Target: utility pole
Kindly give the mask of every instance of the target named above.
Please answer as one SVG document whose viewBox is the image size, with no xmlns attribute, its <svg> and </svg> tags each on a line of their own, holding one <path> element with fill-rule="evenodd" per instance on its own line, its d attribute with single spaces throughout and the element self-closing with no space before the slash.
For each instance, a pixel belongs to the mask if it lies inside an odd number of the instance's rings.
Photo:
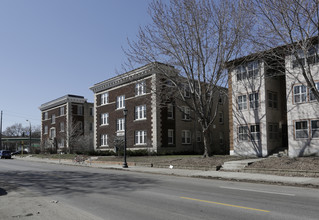
<svg viewBox="0 0 319 220">
<path fill-rule="evenodd" d="M 2 149 L 2 118 L 3 112 L 1 111 L 0 125 L 0 149 Z"/>
</svg>

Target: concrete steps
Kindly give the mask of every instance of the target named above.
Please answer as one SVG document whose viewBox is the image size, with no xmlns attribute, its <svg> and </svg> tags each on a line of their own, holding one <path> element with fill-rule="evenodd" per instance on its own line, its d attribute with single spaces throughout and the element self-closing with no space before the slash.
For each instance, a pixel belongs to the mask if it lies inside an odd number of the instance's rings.
<svg viewBox="0 0 319 220">
<path fill-rule="evenodd" d="M 255 159 L 250 159 L 235 161 L 231 161 L 225 162 L 222 166 L 221 171 L 236 171 L 241 170 L 248 166 L 250 164 L 257 161 L 265 159 L 263 158 L 257 158 Z"/>
</svg>

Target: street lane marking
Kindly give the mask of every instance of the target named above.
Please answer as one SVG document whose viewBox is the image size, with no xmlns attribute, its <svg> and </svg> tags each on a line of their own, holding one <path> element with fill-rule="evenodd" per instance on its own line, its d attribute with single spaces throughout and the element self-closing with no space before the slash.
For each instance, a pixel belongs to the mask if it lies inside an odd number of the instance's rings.
<svg viewBox="0 0 319 220">
<path fill-rule="evenodd" d="M 237 190 L 246 191 L 257 192 L 271 194 L 283 195 L 288 196 L 295 196 L 295 194 L 283 193 L 278 192 L 264 191 L 260 190 L 246 189 L 232 187 L 228 187 L 220 186 L 220 188 L 228 189 Z"/>
<path fill-rule="evenodd" d="M 221 205 L 225 206 L 238 208 L 250 210 L 264 212 L 271 212 L 267 210 L 265 210 L 252 208 L 248 207 L 240 206 L 229 204 L 216 202 L 204 200 L 197 199 L 193 198 L 185 197 L 180 197 L 180 198 L 194 201 L 203 202 L 213 204 Z"/>
</svg>

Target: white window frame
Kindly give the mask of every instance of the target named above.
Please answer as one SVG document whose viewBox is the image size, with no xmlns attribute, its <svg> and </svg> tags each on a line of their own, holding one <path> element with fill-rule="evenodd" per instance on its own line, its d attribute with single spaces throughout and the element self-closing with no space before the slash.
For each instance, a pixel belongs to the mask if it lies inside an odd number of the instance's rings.
<svg viewBox="0 0 319 220">
<path fill-rule="evenodd" d="M 125 95 L 120 95 L 122 96 L 118 96 L 116 101 L 116 105 L 117 109 L 121 109 L 125 108 Z"/>
<path fill-rule="evenodd" d="M 48 120 L 48 112 L 44 112 L 44 120 Z"/>
<path fill-rule="evenodd" d="M 174 108 L 172 104 L 167 104 L 167 118 L 170 119 L 174 119 Z"/>
<path fill-rule="evenodd" d="M 64 122 L 60 122 L 60 132 L 64 132 L 65 130 L 65 126 Z"/>
<path fill-rule="evenodd" d="M 108 92 L 104 92 L 106 93 L 101 94 L 101 105 L 103 105 L 108 104 L 109 100 L 109 96 Z"/>
<path fill-rule="evenodd" d="M 117 119 L 117 132 L 121 132 L 125 130 L 125 118 L 121 118 Z"/>
<path fill-rule="evenodd" d="M 236 73 L 237 81 L 241 81 L 242 80 L 247 79 L 247 72 L 246 67 L 245 65 L 241 65 L 236 69 Z"/>
<path fill-rule="evenodd" d="M 135 145 L 146 145 L 147 143 L 147 132 L 144 130 L 138 130 L 140 131 L 135 131 Z"/>
<path fill-rule="evenodd" d="M 182 130 L 182 144 L 191 144 L 191 131 L 189 130 Z"/>
<path fill-rule="evenodd" d="M 108 146 L 108 135 L 106 134 L 101 134 L 100 139 L 101 146 Z"/>
<path fill-rule="evenodd" d="M 247 101 L 247 95 L 241 95 L 237 97 L 238 106 L 238 110 L 246 110 L 248 108 Z"/>
<path fill-rule="evenodd" d="M 174 129 L 168 129 L 168 144 L 174 144 Z"/>
<path fill-rule="evenodd" d="M 107 113 L 102 113 L 101 116 L 101 125 L 108 125 L 109 123 L 109 114 Z"/>
<path fill-rule="evenodd" d="M 44 126 L 44 134 L 48 134 L 48 126 L 46 126 L 48 125 Z"/>
<path fill-rule="evenodd" d="M 50 138 L 53 139 L 56 137 L 56 129 L 54 128 L 50 128 Z"/>
<path fill-rule="evenodd" d="M 316 101 L 316 99 L 314 95 L 309 88 L 309 100 L 312 101 Z M 319 82 L 316 82 L 315 85 L 317 90 L 319 91 Z"/>
<path fill-rule="evenodd" d="M 51 123 L 54 124 L 56 123 L 56 118 L 55 114 L 52 114 L 51 119 Z"/>
<path fill-rule="evenodd" d="M 260 141 L 261 135 L 260 129 L 260 125 L 258 124 L 253 124 L 255 125 L 250 125 L 250 133 L 251 141 Z"/>
<path fill-rule="evenodd" d="M 257 92 L 252 92 L 254 93 L 250 93 L 249 96 L 249 105 L 250 109 L 258 109 L 259 107 L 259 93 Z"/>
<path fill-rule="evenodd" d="M 59 113 L 60 111 L 60 116 L 64 115 L 65 113 L 65 109 L 64 106 L 60 107 Z"/>
<path fill-rule="evenodd" d="M 309 137 L 308 120 L 302 120 L 298 121 L 295 121 L 294 125 L 295 127 L 295 139 L 308 139 Z M 305 136 L 302 135 L 304 134 Z"/>
<path fill-rule="evenodd" d="M 310 125 L 311 123 L 311 137 L 314 138 L 319 138 L 319 119 L 315 120 L 311 120 Z"/>
<path fill-rule="evenodd" d="M 190 113 L 191 112 L 190 107 L 186 106 L 182 106 L 182 120 L 191 120 Z"/>
<path fill-rule="evenodd" d="M 257 61 L 252 61 L 247 64 L 247 68 L 248 78 L 252 78 L 253 79 L 257 78 L 259 71 L 259 62 Z"/>
<path fill-rule="evenodd" d="M 135 109 L 135 120 L 142 120 L 146 119 L 146 105 L 139 105 L 141 106 L 136 106 Z"/>
<path fill-rule="evenodd" d="M 138 96 L 146 94 L 146 83 L 147 82 L 144 81 L 136 83 L 135 88 L 135 95 Z"/>
<path fill-rule="evenodd" d="M 247 141 L 249 140 L 249 136 L 248 127 L 247 125 L 242 125 L 238 127 L 238 140 L 241 141 Z"/>
<path fill-rule="evenodd" d="M 303 85 L 294 85 L 293 88 L 293 99 L 294 103 L 303 103 L 307 102 L 307 87 Z"/>
<path fill-rule="evenodd" d="M 83 115 L 84 113 L 84 106 L 80 105 L 77 105 L 77 115 Z"/>
<path fill-rule="evenodd" d="M 184 84 L 183 87 L 183 96 L 186 98 L 190 98 L 190 89 L 188 84 Z"/>
</svg>

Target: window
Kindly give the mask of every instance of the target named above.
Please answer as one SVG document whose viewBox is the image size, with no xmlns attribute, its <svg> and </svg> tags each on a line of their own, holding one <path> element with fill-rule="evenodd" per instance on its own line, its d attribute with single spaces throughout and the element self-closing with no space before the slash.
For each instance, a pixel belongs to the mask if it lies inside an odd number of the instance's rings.
<svg viewBox="0 0 319 220">
<path fill-rule="evenodd" d="M 55 114 L 52 114 L 51 119 L 51 123 L 54 124 L 55 124 L 55 120 L 56 122 L 55 118 L 56 120 Z"/>
<path fill-rule="evenodd" d="M 104 105 L 108 103 L 108 92 L 101 94 L 101 105 Z"/>
<path fill-rule="evenodd" d="M 302 85 L 301 85 L 294 86 L 294 90 L 293 88 L 294 94 L 294 103 L 301 103 L 306 102 L 307 95 L 307 91 L 306 86 Z"/>
<path fill-rule="evenodd" d="M 238 137 L 239 141 L 243 141 L 248 140 L 248 126 L 240 126 L 238 129 Z"/>
<path fill-rule="evenodd" d="M 259 105 L 259 94 L 257 93 L 251 93 L 250 95 L 249 93 L 249 98 L 250 108 L 253 109 L 257 109 Z"/>
<path fill-rule="evenodd" d="M 48 120 L 48 112 L 45 112 L 44 115 L 44 120 Z"/>
<path fill-rule="evenodd" d="M 64 107 L 60 107 L 60 116 L 65 114 L 64 108 L 65 109 Z"/>
<path fill-rule="evenodd" d="M 196 134 L 196 140 L 197 142 L 201 142 L 201 132 L 197 131 Z"/>
<path fill-rule="evenodd" d="M 190 96 L 190 89 L 188 85 L 186 84 L 184 84 L 183 89 L 184 97 L 189 98 Z"/>
<path fill-rule="evenodd" d="M 238 96 L 238 108 L 239 110 L 243 110 L 247 109 L 247 96 L 245 95 L 240 95 L 242 96 Z"/>
<path fill-rule="evenodd" d="M 89 130 L 92 131 L 93 129 L 93 123 L 90 123 L 89 126 Z"/>
<path fill-rule="evenodd" d="M 117 99 L 116 105 L 118 110 L 119 109 L 126 107 L 125 106 L 125 97 L 123 94 L 122 96 L 118 96 Z"/>
<path fill-rule="evenodd" d="M 237 81 L 240 81 L 246 79 L 247 77 L 246 67 L 244 65 L 240 65 L 237 69 Z"/>
<path fill-rule="evenodd" d="M 135 109 L 135 119 L 137 120 L 146 119 L 146 105 L 142 105 L 140 106 L 136 106 Z"/>
<path fill-rule="evenodd" d="M 223 102 L 224 98 L 222 95 L 220 95 L 218 100 L 218 104 L 222 105 L 224 101 Z"/>
<path fill-rule="evenodd" d="M 174 144 L 174 130 L 172 129 L 168 129 L 168 144 Z"/>
<path fill-rule="evenodd" d="M 83 129 L 83 122 L 81 121 L 79 121 L 77 127 L 78 125 L 78 130 L 82 131 Z"/>
<path fill-rule="evenodd" d="M 191 142 L 191 132 L 188 130 L 183 130 L 182 133 L 182 144 L 190 144 Z"/>
<path fill-rule="evenodd" d="M 83 115 L 83 108 L 85 108 L 81 105 L 78 105 L 77 108 L 77 114 L 79 115 Z"/>
<path fill-rule="evenodd" d="M 50 138 L 52 139 L 56 137 L 56 132 L 55 128 L 51 128 L 50 131 Z"/>
<path fill-rule="evenodd" d="M 94 108 L 90 107 L 89 112 L 90 116 L 93 116 L 93 109 Z"/>
<path fill-rule="evenodd" d="M 242 65 L 238 66 L 236 75 L 237 77 L 237 81 L 241 81 L 242 80 L 251 78 L 253 79 L 257 77 L 259 72 L 259 65 L 258 61 L 250 61 L 252 62 L 248 62 L 246 65 Z"/>
<path fill-rule="evenodd" d="M 318 58 L 318 45 L 314 45 L 308 49 L 308 51 L 305 51 L 301 49 L 297 51 L 297 54 L 298 58 L 294 57 L 294 59 L 292 62 L 292 68 L 300 67 L 302 64 L 302 66 L 306 65 L 306 60 L 309 65 L 313 64 L 318 63 L 319 59 Z M 306 56 L 305 57 L 305 52 L 306 52 Z"/>
<path fill-rule="evenodd" d="M 60 122 L 60 131 L 63 132 L 64 132 L 65 129 L 64 122 Z"/>
<path fill-rule="evenodd" d="M 58 147 L 60 148 L 64 147 L 64 138 L 61 138 L 58 143 Z"/>
<path fill-rule="evenodd" d="M 135 95 L 137 96 L 142 95 L 146 93 L 146 85 L 145 81 L 141 81 L 143 82 L 136 83 L 135 88 Z"/>
<path fill-rule="evenodd" d="M 125 119 L 123 118 L 119 118 L 121 119 L 117 119 L 117 131 L 124 131 L 124 127 Z"/>
<path fill-rule="evenodd" d="M 183 106 L 182 109 L 182 114 L 183 112 L 182 119 L 185 120 L 190 120 L 190 108 L 186 106 Z"/>
<path fill-rule="evenodd" d="M 48 134 L 48 126 L 45 126 L 44 129 L 44 134 Z"/>
<path fill-rule="evenodd" d="M 271 108 L 277 109 L 278 107 L 278 96 L 276 92 L 268 92 L 268 107 Z"/>
<path fill-rule="evenodd" d="M 108 137 L 107 134 L 101 134 L 101 146 L 108 146 L 107 139 L 108 141 Z"/>
<path fill-rule="evenodd" d="M 108 125 L 108 120 L 109 114 L 107 113 L 102 113 L 101 116 L 101 125 Z"/>
<path fill-rule="evenodd" d="M 297 121 L 299 122 L 295 122 L 295 135 L 296 139 L 304 138 L 308 138 L 308 121 Z"/>
<path fill-rule="evenodd" d="M 319 120 L 312 120 L 311 123 L 311 130 L 312 138 L 319 138 Z"/>
<path fill-rule="evenodd" d="M 270 124 L 268 125 L 269 139 L 272 140 L 278 140 L 279 136 L 279 125 L 277 124 Z"/>
<path fill-rule="evenodd" d="M 310 89 L 309 91 L 309 97 L 310 101 L 312 101 L 316 100 L 316 99 L 312 91 Z M 318 91 L 319 91 L 319 82 L 315 83 L 315 86 Z"/>
<path fill-rule="evenodd" d="M 173 119 L 174 117 L 174 108 L 172 104 L 168 104 L 167 107 L 167 115 L 168 119 Z"/>
<path fill-rule="evenodd" d="M 260 140 L 260 128 L 259 124 L 255 125 L 250 125 L 251 140 L 258 141 Z"/>
<path fill-rule="evenodd" d="M 224 116 L 223 112 L 219 112 L 219 124 L 223 124 L 224 122 Z"/>
<path fill-rule="evenodd" d="M 142 145 L 146 144 L 147 137 L 146 132 L 147 131 L 135 131 L 135 144 L 138 145 Z"/>
</svg>

